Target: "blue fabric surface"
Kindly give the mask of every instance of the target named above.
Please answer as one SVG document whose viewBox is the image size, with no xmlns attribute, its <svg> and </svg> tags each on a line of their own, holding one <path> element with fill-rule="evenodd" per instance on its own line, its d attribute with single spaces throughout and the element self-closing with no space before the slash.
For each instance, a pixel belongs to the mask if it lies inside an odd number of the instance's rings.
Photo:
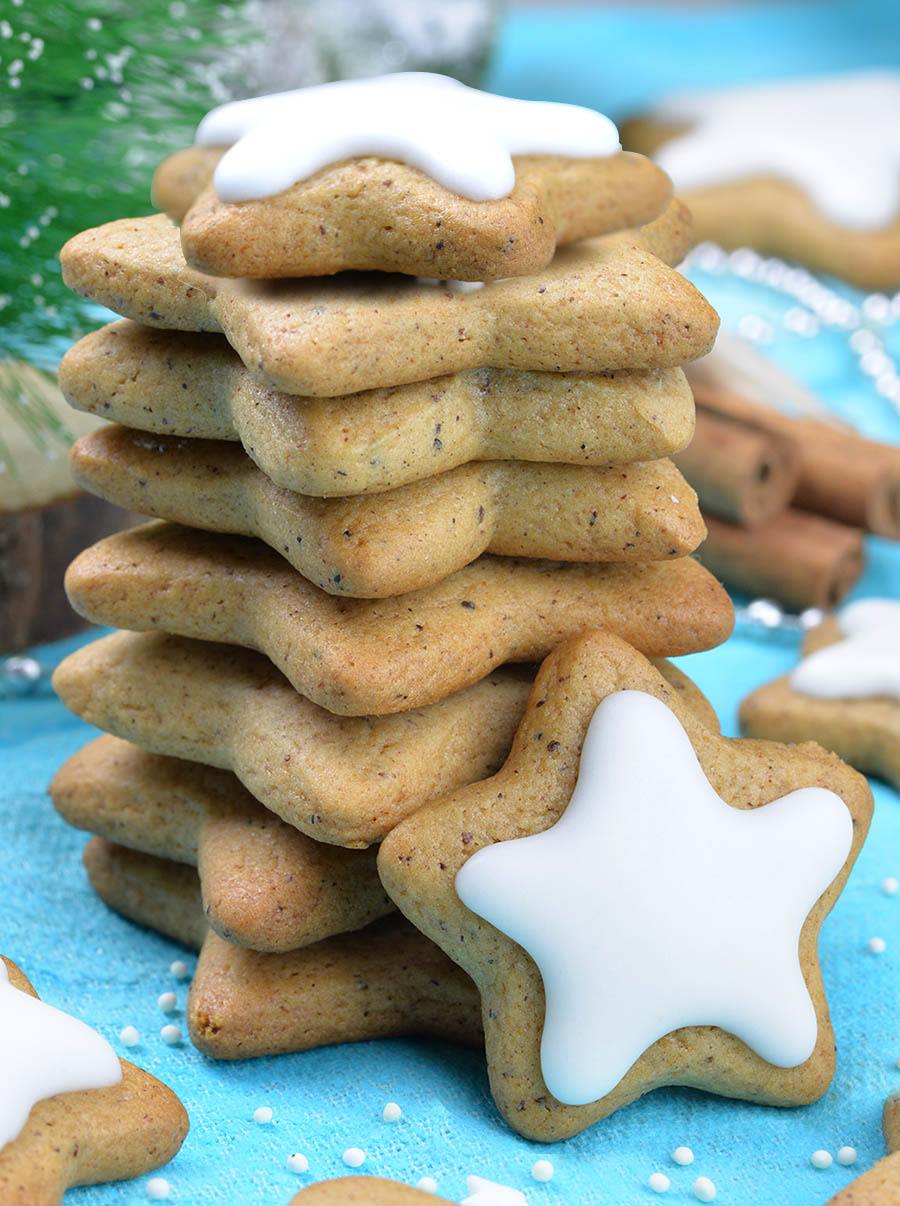
<svg viewBox="0 0 900 1206">
<path fill-rule="evenodd" d="M 691 1091 L 660 1090 L 568 1143 L 545 1148 L 519 1140 L 501 1124 L 490 1103 L 480 1055 L 436 1044 L 390 1041 L 224 1066 L 207 1061 L 188 1045 L 169 1049 L 157 1036 L 166 1019 L 155 1003 L 160 992 L 175 987 L 182 1007 L 187 986 L 173 982 L 167 967 L 182 950 L 107 913 L 87 888 L 78 857 L 85 839 L 58 820 L 44 793 L 51 774 L 94 733 L 48 696 L 0 704 L 0 819 L 6 888 L 0 896 L 1 949 L 22 964 L 44 998 L 89 1020 L 115 1043 L 120 1028 L 133 1023 L 143 1041 L 129 1056 L 175 1088 L 191 1113 L 192 1129 L 181 1155 L 164 1172 L 181 1203 L 284 1203 L 302 1184 L 346 1173 L 340 1154 L 351 1145 L 368 1151 L 367 1171 L 412 1182 L 425 1174 L 437 1178 L 441 1194 L 458 1201 L 465 1193 L 465 1174 L 476 1173 L 523 1189 L 530 1204 L 616 1203 L 625 1206 L 654 1200 L 644 1183 L 659 1168 L 673 1179 L 667 1201 L 688 1201 L 695 1176 L 710 1176 L 728 1206 L 814 1206 L 883 1153 L 878 1116 L 887 1091 L 899 1088 L 900 897 L 888 898 L 878 888 L 885 875 L 900 875 L 900 799 L 880 784 L 872 833 L 842 899 L 823 928 L 821 954 L 838 1043 L 838 1074 L 823 1101 L 805 1109 L 782 1111 L 728 1102 Z M 895 4 L 867 2 L 738 6 L 722 12 L 627 9 L 518 12 L 508 18 L 490 84 L 512 94 L 594 103 L 618 117 L 666 88 L 840 67 L 896 63 L 900 57 L 900 14 Z M 807 342 L 782 331 L 769 350 L 872 435 L 900 440 L 898 417 L 857 371 L 844 336 L 828 334 Z M 720 650 L 681 660 L 719 710 L 726 732 L 734 732 L 737 703 L 747 691 L 793 665 L 796 641 L 741 632 Z M 777 322 L 787 303 L 763 289 L 729 278 L 698 278 L 731 327 L 748 311 Z M 900 550 L 873 539 L 870 567 L 858 593 L 900 594 Z M 143 1201 L 143 1183 L 73 1191 L 73 1206 Z M 811 1151 L 850 1143 L 859 1148 L 859 1167 L 817 1171 L 808 1164 Z M 534 1185 L 528 1171 L 538 1157 L 551 1158 L 557 1171 L 549 1185 Z M 285 1159 L 295 1149 L 309 1156 L 310 1173 L 299 1177 L 286 1170 Z M 694 1148 L 696 1164 L 679 1170 L 668 1155 L 680 1143 Z M 395 1127 L 381 1121 L 381 1108 L 389 1099 L 401 1104 L 405 1118 Z M 271 1127 L 255 1125 L 251 1114 L 261 1104 L 276 1111 Z M 866 953 L 867 940 L 878 933 L 889 942 L 881 958 Z M 37 651 L 49 666 L 72 643 Z"/>
</svg>

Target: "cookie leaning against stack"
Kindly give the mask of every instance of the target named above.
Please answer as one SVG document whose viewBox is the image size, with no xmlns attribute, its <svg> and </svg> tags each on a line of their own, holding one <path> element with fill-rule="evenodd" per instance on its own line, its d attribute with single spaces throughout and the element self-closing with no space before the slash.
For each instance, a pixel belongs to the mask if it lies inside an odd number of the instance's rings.
<svg viewBox="0 0 900 1206">
<path fill-rule="evenodd" d="M 503 762 L 526 704 L 532 674 L 504 664 L 537 661 L 562 641 L 603 625 L 652 659 L 713 647 L 729 635 L 732 605 L 715 580 L 688 556 L 704 536 L 695 496 L 668 458 L 691 439 L 694 405 L 680 366 L 710 349 L 718 319 L 700 294 L 674 269 L 690 245 L 690 220 L 657 168 L 619 150 L 615 130 L 597 113 L 488 97 L 433 78 L 404 77 L 316 91 L 317 118 L 302 155 L 274 156 L 257 141 L 258 121 L 309 103 L 306 93 L 227 107 L 204 123 L 202 139 L 222 142 L 185 152 L 159 170 L 155 196 L 173 216 L 121 220 L 74 237 L 61 253 L 66 282 L 125 318 L 80 342 L 64 359 L 60 382 L 73 405 L 120 422 L 76 446 L 72 464 L 86 488 L 158 521 L 89 548 L 70 568 L 67 587 L 74 607 L 90 620 L 127 629 L 71 656 L 54 679 L 67 704 L 111 733 L 64 766 L 51 789 L 63 815 L 102 836 L 88 847 L 87 868 L 100 896 L 128 915 L 204 948 L 189 1007 L 193 1039 L 225 1059 L 386 1033 L 425 1032 L 475 1040 L 481 1031 L 472 983 L 420 931 L 393 915 L 366 850 L 433 798 L 491 775 Z M 357 1008 L 345 989 L 361 966 L 381 995 L 378 1010 Z M 240 994 L 252 991 L 298 1024 L 265 1026 Z M 667 691 L 715 718 L 680 674 L 661 666 Z M 396 158 L 371 158 L 364 131 L 378 113 L 378 148 L 395 147 Z M 417 967 L 436 988 L 401 987 Z M 348 131 L 344 105 L 362 98 Z"/>
</svg>

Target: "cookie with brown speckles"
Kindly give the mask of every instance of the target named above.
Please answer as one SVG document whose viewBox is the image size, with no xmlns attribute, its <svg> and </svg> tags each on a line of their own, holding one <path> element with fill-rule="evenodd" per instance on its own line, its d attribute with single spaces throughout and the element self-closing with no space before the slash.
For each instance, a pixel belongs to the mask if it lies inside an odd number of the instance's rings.
<svg viewBox="0 0 900 1206">
<path fill-rule="evenodd" d="M 70 824 L 142 852 L 198 867 L 204 915 L 213 929 L 229 942 L 263 951 L 291 951 L 339 933 L 359 929 L 393 910 L 375 871 L 375 851 L 350 850 L 312 840 L 264 808 L 227 772 L 197 763 L 150 753 L 113 736 L 102 736 L 68 759 L 48 788 L 57 810 Z"/>
<path fill-rule="evenodd" d="M 178 1152 L 188 1131 L 188 1117 L 178 1098 L 171 1090 L 148 1073 L 122 1059 L 122 1081 L 110 1087 L 58 1094 L 35 1104 L 20 1135 L 0 1149 L 0 1198 L 5 1206 L 56 1206 L 70 1187 L 134 1178 L 162 1166 Z M 12 987 L 33 996 L 38 996 L 28 979 L 14 962 L 2 956 Z"/>
<path fill-rule="evenodd" d="M 710 351 L 717 330 L 718 316 L 698 291 L 666 262 L 678 263 L 691 243 L 689 220 L 683 207 L 673 203 L 654 225 L 586 241 L 560 251 L 550 266 L 535 276 L 497 281 L 471 291 L 394 276 L 345 274 L 337 278 L 265 282 L 225 280 L 200 274 L 184 265 L 176 228 L 164 216 L 119 220 L 75 236 L 61 251 L 64 280 L 73 290 L 141 323 L 186 331 L 223 332 L 259 385 L 288 393 L 328 397 L 408 383 L 481 367 L 558 372 L 661 369 L 681 365 Z"/>
<path fill-rule="evenodd" d="M 895 1094 L 886 1101 L 883 1113 L 883 1130 L 889 1154 L 828 1201 L 827 1206 L 895 1206 L 900 1200 L 900 1095 Z"/>
<path fill-rule="evenodd" d="M 516 156 L 516 181 L 511 194 L 499 200 L 475 202 L 452 192 L 409 164 L 373 157 L 356 158 L 332 165 L 274 196 L 238 203 L 223 203 L 212 186 L 212 175 L 224 149 L 190 147 L 164 160 L 153 180 L 154 203 L 181 224 L 181 244 L 188 262 L 196 269 L 219 276 L 269 278 L 329 275 L 350 268 L 471 281 L 529 275 L 548 265 L 557 246 L 651 221 L 671 197 L 671 183 L 662 171 L 642 156 L 624 153 L 603 158 L 573 159 L 550 156 Z"/>
<path fill-rule="evenodd" d="M 727 594 L 699 564 L 690 558 L 660 563 L 583 565 L 484 557 L 429 588 L 386 600 L 338 599 L 315 588 L 271 550 L 258 542 L 153 523 L 108 538 L 81 554 L 68 569 L 65 586 L 75 611 L 93 622 L 137 630 L 157 629 L 198 639 L 245 646 L 265 652 L 304 696 L 341 715 L 387 714 L 434 703 L 484 677 L 504 661 L 534 661 L 567 636 L 604 625 L 650 656 L 673 656 L 715 646 L 729 636 L 734 614 Z"/>
<path fill-rule="evenodd" d="M 840 699 L 821 698 L 801 693 L 792 686 L 790 675 L 784 675 L 758 688 L 745 698 L 740 707 L 741 730 L 749 736 L 788 742 L 815 741 L 860 770 L 882 777 L 900 788 L 900 701 L 887 697 Z M 806 634 L 803 645 L 803 656 L 840 641 L 841 633 L 837 618 L 828 618 Z"/>
<path fill-rule="evenodd" d="M 817 930 L 839 893 L 867 831 L 872 809 L 871 791 L 861 776 L 815 745 L 792 747 L 723 738 L 704 726 L 641 655 L 610 633 L 595 632 L 561 644 L 543 663 L 506 765 L 496 776 L 430 803 L 391 832 L 379 851 L 379 871 L 386 888 L 403 913 L 467 970 L 481 991 L 489 1076 L 496 1105 L 514 1130 L 531 1139 L 549 1141 L 571 1136 L 660 1085 L 689 1085 L 725 1095 L 781 1105 L 805 1103 L 817 1099 L 827 1088 L 834 1069 L 834 1043 L 817 957 Z M 768 1063 L 736 1038 L 717 1027 L 684 1027 L 651 1044 L 609 1094 L 587 1105 L 563 1105 L 548 1092 L 541 1071 L 540 1046 L 545 1007 L 543 984 L 537 966 L 519 945 L 464 907 L 454 887 L 458 871 L 476 851 L 488 845 L 545 831 L 559 819 L 570 801 L 577 780 L 582 743 L 597 706 L 608 696 L 627 689 L 645 692 L 665 704 L 681 723 L 714 790 L 736 808 L 758 808 L 803 785 L 829 788 L 841 797 L 854 820 L 854 843 L 843 869 L 809 913 L 799 937 L 800 962 L 819 1022 L 814 1053 L 800 1066 L 784 1070 Z"/>
<path fill-rule="evenodd" d="M 696 548 L 707 534 L 694 492 L 669 459 L 604 468 L 500 461 L 473 463 L 380 495 L 325 499 L 299 494 L 274 485 L 235 444 L 147 435 L 115 424 L 81 438 L 71 451 L 74 480 L 86 490 L 128 510 L 206 530 L 259 537 L 307 579 L 329 594 L 376 599 L 428 588 L 485 553 L 586 562 L 649 562 L 686 556 Z"/>
<path fill-rule="evenodd" d="M 470 979 L 432 943 L 401 917 L 394 915 L 354 933 L 333 937 L 293 952 L 263 953 L 232 945 L 206 927 L 194 869 L 93 838 L 85 848 L 84 861 L 93 888 L 110 909 L 201 951 L 186 1005 L 186 1019 L 192 1043 L 215 1059 L 240 1059 L 306 1050 L 331 1044 L 402 1035 L 423 1035 L 471 1045 L 481 1045 L 482 1035 L 477 994 Z"/>
<path fill-rule="evenodd" d="M 502 669 L 461 692 L 427 708 L 383 718 L 340 718 L 301 697 L 264 656 L 246 650 L 160 634 L 119 632 L 70 653 L 54 673 L 54 685 L 65 705 L 86 721 L 157 753 L 229 770 L 267 808 L 315 839 L 357 848 L 380 840 L 396 823 L 430 797 L 495 772 L 506 756 L 533 681 L 527 667 Z M 715 712 L 697 687 L 676 667 L 661 660 L 660 672 L 712 729 L 719 727 Z M 104 835 L 125 843 L 112 812 Z M 65 802 L 67 816 L 74 820 L 71 801 Z M 228 901 L 221 893 L 218 908 L 227 909 Z M 174 851 L 153 850 L 176 858 Z"/>
<path fill-rule="evenodd" d="M 683 372 L 678 368 L 618 373 L 556 373 L 480 368 L 415 383 L 329 399 L 303 398 L 260 387 L 224 339 L 210 335 L 158 330 L 124 320 L 87 335 L 67 352 L 59 368 L 59 383 L 72 406 L 156 434 L 238 442 L 269 479 L 287 490 L 322 497 L 384 492 L 446 471 L 471 461 L 529 461 L 600 466 L 655 459 L 680 451 L 691 441 L 694 424 L 693 398 Z"/>
</svg>

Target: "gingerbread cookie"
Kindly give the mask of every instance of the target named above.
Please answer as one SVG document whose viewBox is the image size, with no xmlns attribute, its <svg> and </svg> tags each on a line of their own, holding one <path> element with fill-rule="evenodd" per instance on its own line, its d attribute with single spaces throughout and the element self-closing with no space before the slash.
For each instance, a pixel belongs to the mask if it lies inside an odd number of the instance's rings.
<svg viewBox="0 0 900 1206">
<path fill-rule="evenodd" d="M 302 1190 L 291 1199 L 288 1206 L 376 1206 L 425 1206 L 436 1203 L 447 1202 L 447 1199 L 436 1197 L 434 1193 L 424 1191 L 399 1183 L 376 1177 L 344 1177 L 311 1185 Z"/>
<path fill-rule="evenodd" d="M 601 114 L 581 107 L 501 98 L 430 73 L 404 73 L 315 87 L 229 103 L 210 112 L 197 130 L 197 145 L 162 163 L 152 185 L 155 203 L 182 222 L 182 247 L 191 266 L 220 276 L 272 278 L 327 275 L 346 269 L 368 269 L 471 281 L 533 274 L 548 264 L 557 246 L 648 221 L 661 211 L 672 189 L 666 176 L 641 156 L 622 154 L 615 126 Z"/>
<path fill-rule="evenodd" d="M 145 325 L 224 334 L 259 385 L 288 393 L 327 397 L 402 384 L 481 367 L 558 372 L 661 369 L 681 365 L 710 351 L 717 330 L 718 316 L 696 289 L 666 262 L 679 263 L 692 240 L 685 207 L 673 203 L 652 226 L 582 242 L 559 252 L 550 266 L 534 277 L 499 280 L 471 290 L 400 277 L 346 275 L 330 280 L 255 282 L 207 277 L 185 266 L 175 227 L 163 216 L 116 221 L 73 237 L 60 252 L 64 279 L 73 290 Z"/>
<path fill-rule="evenodd" d="M 900 788 L 900 600 L 865 599 L 848 605 L 835 617 L 828 618 L 805 636 L 802 660 L 794 671 L 757 689 L 743 701 L 740 711 L 741 729 L 749 735 L 785 741 L 815 740 L 859 769 L 882 777 Z"/>
<path fill-rule="evenodd" d="M 132 1178 L 162 1166 L 178 1152 L 188 1131 L 188 1116 L 174 1093 L 151 1075 L 124 1060 L 120 1060 L 106 1040 L 86 1024 L 40 1000 L 27 978 L 12 960 L 0 956 L 0 1033 L 4 1034 L 0 1100 L 0 1196 L 5 1206 L 54 1206 L 69 1187 Z"/>
<path fill-rule="evenodd" d="M 302 1051 L 326 1045 L 402 1035 L 423 1035 L 478 1046 L 482 1038 L 478 998 L 471 980 L 432 943 L 401 917 L 392 916 L 354 933 L 336 936 L 289 953 L 262 953 L 232 945 L 205 927 L 196 873 L 189 867 L 141 854 L 94 837 L 85 848 L 84 861 L 93 888 L 108 906 L 131 920 L 153 928 L 201 952 L 191 985 L 185 1014 L 192 1043 L 211 1058 L 232 1060 Z"/>
<path fill-rule="evenodd" d="M 896 1094 L 886 1100 L 883 1112 L 883 1131 L 889 1154 L 877 1162 L 874 1166 L 829 1200 L 828 1206 L 894 1206 L 900 1199 L 900 1095 Z"/>
<path fill-rule="evenodd" d="M 763 1103 L 801 1104 L 821 1097 L 834 1073 L 834 1043 L 817 957 L 818 927 L 837 898 L 865 836 L 873 805 L 865 779 L 814 745 L 795 748 L 723 738 L 702 724 L 643 657 L 611 633 L 597 632 L 564 643 L 549 656 L 539 673 L 509 759 L 499 774 L 427 805 L 388 834 L 378 855 L 381 879 L 402 912 L 468 971 L 481 991 L 489 1074 L 495 1101 L 508 1123 L 526 1137 L 547 1141 L 570 1136 L 659 1085 L 684 1084 Z"/>
<path fill-rule="evenodd" d="M 427 708 L 386 718 L 342 719 L 309 703 L 260 654 L 166 635 L 120 632 L 86 645 L 67 657 L 54 674 L 54 686 L 68 708 L 86 721 L 159 754 L 197 761 L 228 770 L 267 808 L 316 840 L 357 848 L 375 842 L 426 799 L 493 773 L 505 759 L 532 685 L 527 668 L 503 668 L 469 688 Z M 675 665 L 659 660 L 657 668 L 711 729 L 719 726 L 714 710 L 696 686 Z M 76 814 L 88 828 L 94 828 L 100 791 L 87 789 L 90 812 Z M 65 775 L 66 796 L 58 801 L 76 824 L 73 776 Z M 105 835 L 123 843 L 126 838 L 110 814 Z M 260 922 L 275 932 L 273 920 L 263 913 Z M 173 849 L 149 851 L 176 857 Z"/>
<path fill-rule="evenodd" d="M 467 465 L 377 496 L 319 499 L 278 488 L 234 444 L 153 436 L 114 425 L 83 437 L 73 447 L 71 461 L 75 480 L 89 492 L 132 511 L 202 529 L 261 538 L 301 574 L 329 594 L 366 598 L 393 596 L 432 586 L 485 553 L 587 562 L 645 562 L 683 557 L 693 551 L 706 535 L 695 492 L 669 460 L 605 468 L 498 461 Z"/>
<path fill-rule="evenodd" d="M 75 611 L 93 622 L 138 630 L 157 629 L 204 640 L 241 645 L 264 651 L 303 695 L 342 715 L 384 714 L 418 707 L 442 699 L 478 680 L 504 661 L 529 661 L 545 655 L 560 640 L 588 628 L 608 626 L 649 656 L 672 656 L 714 646 L 727 638 L 733 624 L 733 609 L 726 593 L 693 559 L 638 565 L 576 565 L 484 557 L 430 588 L 382 601 L 335 599 L 311 585 L 274 552 L 255 542 L 154 523 L 110 537 L 75 558 L 66 575 L 66 589 Z"/>
<path fill-rule="evenodd" d="M 156 434 L 240 442 L 248 455 L 272 481 L 288 490 L 322 497 L 384 492 L 447 471 L 471 461 L 528 461 L 601 466 L 651 460 L 680 451 L 691 441 L 694 425 L 693 397 L 681 368 L 611 373 L 543 373 L 481 368 L 401 386 L 330 399 L 301 398 L 259 387 L 227 342 L 214 336 L 157 330 L 124 320 L 87 335 L 67 352 L 59 368 L 59 383 L 72 406 Z"/>
<path fill-rule="evenodd" d="M 113 736 L 102 736 L 68 759 L 48 788 L 57 810 L 70 824 L 140 851 L 198 867 L 203 909 L 210 926 L 229 942 L 263 951 L 291 951 L 335 934 L 361 928 L 393 910 L 376 874 L 374 851 L 349 850 L 312 840 L 265 809 L 229 773 L 199 764 L 150 753 Z"/>
<path fill-rule="evenodd" d="M 750 246 L 764 254 L 780 256 L 870 290 L 895 289 L 900 281 L 900 139 L 892 116 L 900 103 L 900 74 L 881 70 L 813 79 L 758 83 L 722 90 L 667 97 L 645 117 L 624 126 L 625 145 L 649 153 L 670 176 L 693 214 L 698 237 L 731 248 Z"/>
</svg>

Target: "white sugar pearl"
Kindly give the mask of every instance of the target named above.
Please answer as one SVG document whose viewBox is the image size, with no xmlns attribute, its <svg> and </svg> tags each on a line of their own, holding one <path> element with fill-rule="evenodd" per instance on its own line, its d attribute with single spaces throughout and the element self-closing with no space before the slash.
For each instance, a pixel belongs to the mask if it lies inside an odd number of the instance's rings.
<svg viewBox="0 0 900 1206">
<path fill-rule="evenodd" d="M 179 1027 L 173 1024 L 167 1024 L 160 1030 L 160 1036 L 167 1045 L 178 1045 L 182 1040 L 182 1033 Z"/>
<path fill-rule="evenodd" d="M 158 998 L 157 1003 L 158 1007 L 164 1012 L 171 1013 L 177 1008 L 177 999 L 174 992 L 168 991 L 162 993 Z"/>
<path fill-rule="evenodd" d="M 900 890 L 900 880 L 894 877 L 887 877 L 882 881 L 881 888 L 882 892 L 886 895 L 891 896 L 897 895 Z"/>
<path fill-rule="evenodd" d="M 811 1164 L 818 1169 L 827 1169 L 832 1165 L 833 1159 L 830 1153 L 822 1149 L 813 1152 L 810 1158 Z"/>
<path fill-rule="evenodd" d="M 262 1106 L 255 1109 L 253 1115 L 253 1119 L 257 1124 L 266 1125 L 272 1122 L 273 1116 L 273 1109 L 267 1106 Z"/>
<path fill-rule="evenodd" d="M 119 1034 L 119 1039 L 125 1047 L 130 1048 L 137 1046 L 140 1041 L 140 1035 L 137 1029 L 130 1025 L 123 1028 Z"/>
<path fill-rule="evenodd" d="M 170 1196 L 170 1186 L 167 1180 L 161 1177 L 154 1177 L 149 1180 L 146 1185 L 146 1192 L 148 1197 L 152 1200 L 167 1200 Z"/>
<path fill-rule="evenodd" d="M 836 1154 L 836 1159 L 839 1164 L 844 1166 L 848 1166 L 852 1165 L 856 1162 L 858 1154 L 856 1149 L 851 1146 L 842 1146 Z"/>
<path fill-rule="evenodd" d="M 382 1116 L 384 1121 L 390 1123 L 394 1123 L 398 1121 L 402 1118 L 402 1109 L 396 1102 L 389 1102 L 383 1107 Z"/>
<path fill-rule="evenodd" d="M 694 1155 L 691 1149 L 686 1146 L 678 1146 L 672 1153 L 672 1158 L 675 1163 L 682 1166 L 688 1166 L 694 1162 Z"/>
<path fill-rule="evenodd" d="M 700 1176 L 693 1182 L 692 1191 L 694 1195 L 700 1202 L 709 1203 L 713 1201 L 716 1197 L 717 1192 L 716 1187 L 712 1180 L 704 1176 Z"/>
<path fill-rule="evenodd" d="M 870 939 L 867 945 L 867 949 L 871 954 L 879 955 L 885 952 L 887 945 L 886 941 L 881 937 L 876 936 Z"/>
<path fill-rule="evenodd" d="M 286 1164 L 289 1170 L 295 1173 L 306 1173 L 309 1169 L 309 1163 L 307 1157 L 300 1153 L 293 1153 L 288 1156 Z"/>
<path fill-rule="evenodd" d="M 346 1166 L 353 1168 L 357 1168 L 363 1165 L 366 1159 L 366 1154 L 361 1148 L 351 1147 L 344 1151 L 342 1158 Z"/>
<path fill-rule="evenodd" d="M 647 1183 L 648 1188 L 657 1193 L 664 1193 L 668 1191 L 670 1187 L 670 1180 L 666 1175 L 661 1172 L 654 1172 L 649 1177 Z"/>
<path fill-rule="evenodd" d="M 171 962 L 169 970 L 171 975 L 177 979 L 185 979 L 189 973 L 188 965 L 182 959 Z"/>
<path fill-rule="evenodd" d="M 554 1174 L 554 1168 L 552 1163 L 546 1159 L 540 1159 L 533 1164 L 531 1171 L 531 1176 L 535 1181 L 540 1183 L 549 1182 L 552 1178 Z"/>
<path fill-rule="evenodd" d="M 438 1184 L 436 1180 L 429 1176 L 423 1176 L 417 1183 L 417 1188 L 427 1193 L 436 1193 L 438 1188 Z"/>
</svg>

